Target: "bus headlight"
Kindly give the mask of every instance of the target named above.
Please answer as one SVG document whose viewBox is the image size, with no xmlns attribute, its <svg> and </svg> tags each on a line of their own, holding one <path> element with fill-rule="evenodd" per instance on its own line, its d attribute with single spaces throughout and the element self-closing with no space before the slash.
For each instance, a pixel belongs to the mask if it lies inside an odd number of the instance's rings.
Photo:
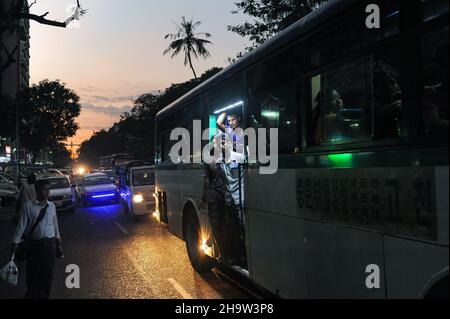
<svg viewBox="0 0 450 319">
<path fill-rule="evenodd" d="M 141 194 L 137 194 L 133 196 L 133 202 L 138 204 L 143 202 L 144 200 L 143 195 Z"/>
</svg>

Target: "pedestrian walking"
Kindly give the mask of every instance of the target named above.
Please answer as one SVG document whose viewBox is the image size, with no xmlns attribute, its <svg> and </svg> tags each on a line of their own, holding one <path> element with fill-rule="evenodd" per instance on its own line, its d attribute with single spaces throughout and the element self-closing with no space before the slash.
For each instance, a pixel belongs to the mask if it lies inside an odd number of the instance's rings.
<svg viewBox="0 0 450 319">
<path fill-rule="evenodd" d="M 36 200 L 27 202 L 22 209 L 18 221 L 13 239 L 12 249 L 12 253 L 16 252 L 20 243 L 25 239 L 26 266 L 27 276 L 26 280 L 27 284 L 27 288 L 26 299 L 49 299 L 51 288 L 56 257 L 62 256 L 61 245 L 61 241 L 55 205 L 47 200 L 51 191 L 48 181 L 43 180 L 35 182 Z"/>
</svg>

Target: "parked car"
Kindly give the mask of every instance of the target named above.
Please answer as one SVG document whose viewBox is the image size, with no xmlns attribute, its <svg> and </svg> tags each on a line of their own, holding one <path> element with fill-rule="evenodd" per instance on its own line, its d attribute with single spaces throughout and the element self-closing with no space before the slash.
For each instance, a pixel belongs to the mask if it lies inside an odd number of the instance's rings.
<svg viewBox="0 0 450 319">
<path fill-rule="evenodd" d="M 111 204 L 116 204 L 120 202 L 120 196 L 119 191 L 117 187 L 111 179 L 106 175 L 102 173 L 94 173 L 85 175 L 81 180 L 77 188 L 77 192 L 78 198 L 82 206 L 85 207 L 96 204 L 102 205 Z"/>
<path fill-rule="evenodd" d="M 40 180 L 47 180 L 50 185 L 50 192 L 49 201 L 54 203 L 58 212 L 66 212 L 75 213 L 75 194 L 69 179 L 67 176 L 61 175 L 43 175 L 38 178 Z"/>
<path fill-rule="evenodd" d="M 0 171 L 0 182 L 1 180 L 9 182 L 12 184 L 15 184 L 16 183 L 16 179 L 9 175 L 10 174 L 2 173 Z"/>
<path fill-rule="evenodd" d="M 1 202 L 3 207 L 12 205 L 15 203 L 18 193 L 18 188 L 13 184 L 6 180 L 2 179 L 0 181 L 0 194 Z"/>
<path fill-rule="evenodd" d="M 111 180 L 112 181 L 114 182 L 115 180 L 115 175 L 113 170 L 100 170 L 99 172 L 104 174 L 108 176 Z"/>
</svg>

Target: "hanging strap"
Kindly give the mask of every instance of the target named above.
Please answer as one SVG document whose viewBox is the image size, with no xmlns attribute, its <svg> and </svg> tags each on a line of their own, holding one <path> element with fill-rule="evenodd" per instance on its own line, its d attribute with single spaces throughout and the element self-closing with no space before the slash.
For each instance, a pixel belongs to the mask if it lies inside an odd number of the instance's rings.
<svg viewBox="0 0 450 319">
<path fill-rule="evenodd" d="M 28 235 L 24 236 L 23 239 L 28 240 L 33 234 L 35 230 L 39 224 L 44 218 L 46 214 L 47 210 L 47 209 L 49 205 L 48 204 L 43 208 L 42 208 L 36 221 L 35 222 Z"/>
</svg>

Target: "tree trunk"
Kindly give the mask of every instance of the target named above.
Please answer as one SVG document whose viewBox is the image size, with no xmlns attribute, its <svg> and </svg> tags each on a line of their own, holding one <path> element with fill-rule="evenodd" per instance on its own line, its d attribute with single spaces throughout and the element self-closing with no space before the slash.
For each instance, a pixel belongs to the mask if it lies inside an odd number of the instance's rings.
<svg viewBox="0 0 450 319">
<path fill-rule="evenodd" d="M 195 71 L 193 66 L 191 56 L 189 52 L 188 54 L 188 59 L 190 66 L 191 70 L 192 69 L 195 79 L 197 80 L 198 78 Z"/>
</svg>

